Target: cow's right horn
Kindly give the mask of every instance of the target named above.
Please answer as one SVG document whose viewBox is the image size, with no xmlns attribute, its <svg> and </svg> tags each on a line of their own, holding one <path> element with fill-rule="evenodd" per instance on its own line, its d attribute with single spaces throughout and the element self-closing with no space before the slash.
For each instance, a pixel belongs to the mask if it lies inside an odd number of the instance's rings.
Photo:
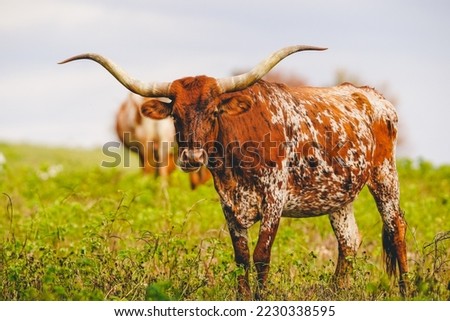
<svg viewBox="0 0 450 321">
<path fill-rule="evenodd" d="M 94 61 L 100 64 L 107 70 L 123 85 L 128 89 L 133 92 L 141 96 L 148 97 L 169 97 L 170 82 L 159 82 L 143 83 L 142 81 L 135 79 L 131 77 L 121 68 L 109 59 L 98 54 L 92 53 L 87 53 L 85 54 L 81 54 L 67 59 L 63 61 L 59 62 L 59 64 L 62 64 L 76 60 L 85 59 L 89 59 Z"/>
<path fill-rule="evenodd" d="M 269 57 L 262 61 L 251 70 L 248 72 L 240 75 L 224 78 L 218 79 L 217 81 L 221 88 L 223 93 L 232 92 L 242 90 L 250 86 L 259 80 L 263 77 L 277 64 L 283 59 L 292 54 L 300 51 L 311 50 L 326 50 L 327 48 L 303 45 L 297 45 L 283 48 L 271 54 Z"/>
</svg>

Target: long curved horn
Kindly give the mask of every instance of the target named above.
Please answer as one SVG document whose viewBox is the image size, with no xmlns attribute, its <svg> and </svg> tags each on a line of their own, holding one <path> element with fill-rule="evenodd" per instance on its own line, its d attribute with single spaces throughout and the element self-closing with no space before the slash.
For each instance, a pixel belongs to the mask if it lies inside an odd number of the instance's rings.
<svg viewBox="0 0 450 321">
<path fill-rule="evenodd" d="M 281 49 L 273 53 L 267 58 L 261 62 L 248 72 L 243 74 L 231 77 L 216 79 L 221 88 L 223 93 L 232 92 L 242 90 L 250 86 L 259 80 L 263 77 L 277 64 L 283 59 L 292 54 L 300 51 L 311 50 L 326 50 L 327 48 L 303 45 L 299 45 L 295 46 L 292 46 Z"/>
<path fill-rule="evenodd" d="M 63 61 L 59 62 L 59 64 L 62 64 L 76 60 L 87 59 L 93 60 L 101 65 L 108 71 L 123 85 L 128 89 L 133 92 L 139 95 L 146 97 L 169 97 L 169 91 L 171 82 L 159 82 L 143 83 L 142 81 L 135 79 L 130 76 L 121 68 L 109 59 L 98 54 L 92 53 L 87 53 L 85 54 L 81 54 L 67 59 Z"/>
</svg>

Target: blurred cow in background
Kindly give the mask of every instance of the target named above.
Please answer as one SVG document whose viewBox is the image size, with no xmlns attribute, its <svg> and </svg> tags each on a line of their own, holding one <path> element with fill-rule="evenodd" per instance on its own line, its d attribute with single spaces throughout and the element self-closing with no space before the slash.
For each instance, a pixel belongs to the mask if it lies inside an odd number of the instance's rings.
<svg viewBox="0 0 450 321">
<path fill-rule="evenodd" d="M 140 162 L 143 166 L 144 173 L 160 176 L 165 180 L 176 169 L 175 156 L 176 149 L 175 134 L 175 130 L 173 120 L 169 118 L 158 120 L 143 117 L 140 111 L 143 103 L 150 98 L 144 98 L 135 94 L 130 94 L 122 103 L 116 117 L 116 131 L 119 138 L 126 147 L 139 154 Z M 209 180 L 211 176 L 208 170 L 203 166 L 199 171 L 190 173 L 190 186 L 193 189 Z M 157 98 L 162 101 L 167 103 L 167 98 Z"/>
<path fill-rule="evenodd" d="M 167 177 L 175 168 L 174 151 L 176 144 L 174 139 L 175 135 L 175 131 L 173 123 L 171 119 L 155 120 L 141 116 L 140 108 L 145 99 L 140 96 L 133 94 L 129 94 L 127 98 L 122 103 L 116 117 L 116 131 L 119 138 L 127 148 L 138 153 L 144 172 L 149 174 L 153 173 L 157 176 Z"/>
</svg>

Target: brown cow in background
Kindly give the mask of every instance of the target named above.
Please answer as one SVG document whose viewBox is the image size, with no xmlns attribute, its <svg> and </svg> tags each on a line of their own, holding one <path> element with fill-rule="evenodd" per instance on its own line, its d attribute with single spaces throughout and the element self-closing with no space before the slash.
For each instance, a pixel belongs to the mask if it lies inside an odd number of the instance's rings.
<svg viewBox="0 0 450 321">
<path fill-rule="evenodd" d="M 118 137 L 125 147 L 133 151 L 138 153 L 143 169 L 144 173 L 160 176 L 165 180 L 176 168 L 175 156 L 176 148 L 174 123 L 172 119 L 168 118 L 160 120 L 156 120 L 141 116 L 141 107 L 147 99 L 135 94 L 130 93 L 127 98 L 123 101 L 116 116 L 116 132 Z M 198 171 L 190 173 L 190 185 L 193 190 L 199 185 L 203 184 L 211 178 L 209 171 L 205 167 L 201 167 Z M 168 101 L 164 98 L 160 98 L 161 101 Z"/>
</svg>

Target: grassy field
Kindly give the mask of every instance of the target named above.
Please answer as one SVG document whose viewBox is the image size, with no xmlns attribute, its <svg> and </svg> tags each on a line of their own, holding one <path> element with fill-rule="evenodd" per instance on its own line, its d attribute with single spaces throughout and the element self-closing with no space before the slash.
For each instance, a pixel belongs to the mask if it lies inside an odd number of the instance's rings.
<svg viewBox="0 0 450 321">
<path fill-rule="evenodd" d="M 101 168 L 100 163 L 105 159 L 100 150 L 75 150 L 0 144 L 0 151 L 7 160 L 0 168 L 0 300 L 235 300 L 236 276 L 242 273 L 234 264 L 232 247 L 217 197 L 211 182 L 195 191 L 190 191 L 187 174 L 177 172 L 171 178 L 167 192 L 162 192 L 160 181 L 141 175 L 134 158 L 132 168 Z M 355 203 L 355 213 L 363 240 L 355 265 L 352 287 L 345 290 L 333 289 L 329 284 L 337 258 L 336 242 L 327 217 L 304 219 L 283 219 L 274 246 L 268 288 L 269 300 L 401 300 L 395 282 L 387 278 L 383 270 L 381 244 L 381 220 L 370 195 L 365 189 Z M 450 300 L 450 166 L 435 167 L 428 163 L 400 160 L 401 204 L 408 222 L 407 236 L 410 268 L 410 300 Z M 252 245 L 256 243 L 257 229 L 256 225 L 250 232 Z"/>
</svg>

